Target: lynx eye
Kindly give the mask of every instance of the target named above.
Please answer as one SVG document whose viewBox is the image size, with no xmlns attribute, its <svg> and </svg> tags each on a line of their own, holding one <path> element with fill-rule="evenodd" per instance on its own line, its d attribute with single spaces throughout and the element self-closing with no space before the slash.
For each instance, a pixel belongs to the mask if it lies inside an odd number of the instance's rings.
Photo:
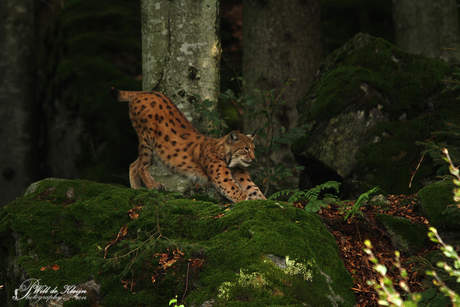
<svg viewBox="0 0 460 307">
<path fill-rule="evenodd" d="M 243 149 L 245 149 L 245 151 L 250 152 L 250 148 L 247 147 Z"/>
</svg>

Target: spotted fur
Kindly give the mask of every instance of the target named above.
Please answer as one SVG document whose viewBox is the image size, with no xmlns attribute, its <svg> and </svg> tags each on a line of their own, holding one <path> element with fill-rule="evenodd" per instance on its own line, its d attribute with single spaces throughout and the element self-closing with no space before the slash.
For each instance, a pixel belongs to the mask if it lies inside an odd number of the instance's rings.
<svg viewBox="0 0 460 307">
<path fill-rule="evenodd" d="M 130 165 L 129 172 L 130 184 L 132 188 L 139 189 L 144 182 L 146 187 L 161 190 L 165 189 L 164 185 L 155 181 L 150 173 L 150 168 L 154 156 L 170 170 L 197 182 L 209 182 L 228 199 L 234 202 L 251 199 L 265 199 L 259 188 L 254 184 L 245 168 L 255 160 L 253 136 L 233 131 L 228 135 L 218 139 L 207 137 L 197 131 L 171 100 L 161 93 L 155 92 L 118 91 L 112 88 L 110 94 L 120 101 L 129 101 L 129 113 L 134 128 L 138 134 L 139 142 L 139 155 L 137 160 Z"/>
</svg>

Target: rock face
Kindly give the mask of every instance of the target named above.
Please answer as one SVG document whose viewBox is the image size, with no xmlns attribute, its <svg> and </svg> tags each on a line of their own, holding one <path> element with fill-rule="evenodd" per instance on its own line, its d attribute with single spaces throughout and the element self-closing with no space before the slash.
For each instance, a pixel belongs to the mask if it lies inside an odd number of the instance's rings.
<svg viewBox="0 0 460 307">
<path fill-rule="evenodd" d="M 420 160 L 420 148 L 415 142 L 425 140 L 430 136 L 430 132 L 442 127 L 445 120 L 453 117 L 452 107 L 457 110 L 449 94 L 440 94 L 447 85 L 440 80 L 450 78 L 452 71 L 447 64 L 440 60 L 432 60 L 419 55 L 408 54 L 384 40 L 367 35 L 359 34 L 341 48 L 332 53 L 318 72 L 317 79 L 304 98 L 298 102 L 297 106 L 300 116 L 299 125 L 305 129 L 305 138 L 293 145 L 293 152 L 298 162 L 306 168 L 300 179 L 300 188 L 304 189 L 329 180 L 342 181 L 348 193 L 361 193 L 370 187 L 379 186 L 388 192 L 393 194 L 414 193 L 423 187 L 423 182 L 433 175 L 431 163 L 422 163 L 412 181 L 412 188 L 408 188 L 411 177 Z"/>
<path fill-rule="evenodd" d="M 169 301 L 177 295 L 179 302 L 184 294 L 187 306 L 238 306 L 247 304 L 257 306 L 277 305 L 290 306 L 355 306 L 355 298 L 351 288 L 352 280 L 339 257 L 334 239 L 316 216 L 299 209 L 272 201 L 246 201 L 224 208 L 209 200 L 185 199 L 181 195 L 143 189 L 139 190 L 82 180 L 53 180 L 41 181 L 29 188 L 23 196 L 0 210 L 0 284 L 5 286 L 0 293 L 0 306 L 15 306 L 29 299 L 33 306 L 44 306 L 45 297 L 49 305 L 60 306 L 68 299 L 73 299 L 72 305 L 137 306 L 167 306 Z M 35 294 L 43 300 L 34 303 L 32 299 Z"/>
</svg>

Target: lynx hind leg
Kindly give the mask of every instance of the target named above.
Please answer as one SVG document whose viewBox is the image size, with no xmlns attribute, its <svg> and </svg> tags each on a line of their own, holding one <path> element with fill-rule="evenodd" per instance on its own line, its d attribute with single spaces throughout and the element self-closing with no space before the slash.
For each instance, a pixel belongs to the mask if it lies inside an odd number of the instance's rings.
<svg viewBox="0 0 460 307">
<path fill-rule="evenodd" d="M 130 170 L 129 174 L 130 178 L 130 184 L 132 188 L 139 189 L 141 186 L 141 179 L 144 183 L 148 189 L 162 190 L 166 190 L 165 185 L 161 183 L 157 183 L 153 178 L 150 172 L 150 167 L 152 164 L 153 153 L 150 147 L 141 144 L 139 147 L 139 157 L 135 162 L 130 165 Z"/>
<path fill-rule="evenodd" d="M 135 189 L 139 189 L 142 185 L 142 181 L 140 176 L 139 174 L 139 170 L 138 166 L 139 162 L 139 159 L 135 159 L 137 160 L 131 164 L 129 168 L 129 179 L 131 188 Z"/>
<path fill-rule="evenodd" d="M 244 192 L 248 194 L 248 199 L 266 199 L 265 197 L 260 190 L 254 183 L 251 179 L 248 172 L 244 169 L 233 169 L 231 170 L 232 174 L 232 177 L 237 183 Z"/>
</svg>

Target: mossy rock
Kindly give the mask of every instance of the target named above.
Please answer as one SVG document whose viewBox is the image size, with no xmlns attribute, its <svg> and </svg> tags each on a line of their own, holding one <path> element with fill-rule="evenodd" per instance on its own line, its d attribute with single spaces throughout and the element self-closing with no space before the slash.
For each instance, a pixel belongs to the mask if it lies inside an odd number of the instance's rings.
<svg viewBox="0 0 460 307">
<path fill-rule="evenodd" d="M 382 214 L 376 215 L 376 220 L 383 225 L 385 229 L 390 235 L 395 249 L 407 254 L 415 254 L 422 250 L 428 238 L 427 234 L 429 229 L 424 225 L 419 223 L 415 223 L 408 219 L 401 217 Z"/>
<path fill-rule="evenodd" d="M 446 129 L 445 122 L 457 122 L 456 114 L 460 111 L 460 106 L 455 99 L 459 92 L 443 91 L 452 85 L 444 81 L 452 77 L 453 68 L 441 60 L 427 58 L 421 55 L 407 53 L 383 39 L 363 34 L 358 34 L 341 48 L 333 52 L 324 62 L 317 75 L 317 79 L 297 105 L 299 113 L 299 124 L 305 131 L 305 137 L 293 145 L 292 150 L 298 162 L 305 167 L 299 181 L 312 184 L 299 187 L 305 189 L 330 180 L 342 181 L 344 189 L 355 197 L 373 187 L 378 186 L 390 194 L 414 194 L 423 187 L 425 183 L 436 176 L 436 168 L 427 156 L 419 166 L 421 147 L 416 143 L 426 140 L 430 133 Z M 415 166 L 419 167 L 413 177 Z"/>
<path fill-rule="evenodd" d="M 423 213 L 427 218 L 432 226 L 436 228 L 446 228 L 450 230 L 460 231 L 460 210 L 457 205 L 453 200 L 453 190 L 455 186 L 451 181 L 441 181 L 430 184 L 419 191 L 418 196 L 419 203 L 422 209 Z"/>
<path fill-rule="evenodd" d="M 186 294 L 186 304 L 198 306 L 207 301 L 214 301 L 214 305 L 237 306 L 355 306 L 355 297 L 351 290 L 352 280 L 339 257 L 334 239 L 316 216 L 299 209 L 273 201 L 245 201 L 226 207 L 206 201 L 185 199 L 177 193 L 165 193 L 144 189 L 136 190 L 115 185 L 82 180 L 44 180 L 28 190 L 27 194 L 0 210 L 0 283 L 5 286 L 0 295 L 1 306 L 16 306 L 10 299 L 23 280 L 30 278 L 40 279 L 40 284 L 61 289 L 65 285 L 79 285 L 90 282 L 97 283 L 101 291 L 85 302 L 69 301 L 66 305 L 90 306 L 97 303 L 106 306 L 167 306 L 170 299 Z"/>
</svg>

